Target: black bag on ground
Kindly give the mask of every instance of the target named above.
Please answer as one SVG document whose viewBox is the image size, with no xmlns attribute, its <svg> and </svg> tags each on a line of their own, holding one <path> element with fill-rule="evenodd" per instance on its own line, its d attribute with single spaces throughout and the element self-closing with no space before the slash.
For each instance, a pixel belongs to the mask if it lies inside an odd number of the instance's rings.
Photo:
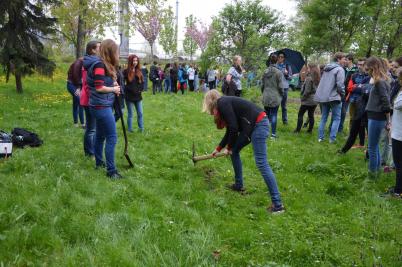
<svg viewBox="0 0 402 267">
<path fill-rule="evenodd" d="M 42 145 L 44 143 L 43 142 L 36 133 L 34 133 L 22 128 L 14 128 L 12 131 L 12 140 L 13 144 L 17 147 L 22 148 L 25 146 L 37 147 Z"/>
</svg>

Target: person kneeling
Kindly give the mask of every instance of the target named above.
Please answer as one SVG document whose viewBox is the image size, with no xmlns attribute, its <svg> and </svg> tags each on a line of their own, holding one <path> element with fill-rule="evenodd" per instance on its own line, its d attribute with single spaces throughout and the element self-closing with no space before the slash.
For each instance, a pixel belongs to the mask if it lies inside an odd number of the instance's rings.
<svg viewBox="0 0 402 267">
<path fill-rule="evenodd" d="M 238 97 L 226 96 L 221 96 L 219 92 L 214 89 L 206 93 L 203 104 L 203 112 L 213 115 L 216 123 L 219 129 L 226 128 L 226 132 L 218 147 L 214 150 L 213 155 L 225 148 L 224 152 L 231 156 L 233 167 L 235 174 L 235 183 L 230 188 L 235 191 L 244 191 L 243 186 L 243 182 L 242 163 L 240 157 L 240 150 L 251 142 L 253 147 L 255 162 L 269 190 L 271 196 L 272 204 L 268 209 L 269 212 L 275 213 L 284 212 L 284 207 L 282 204 L 275 176 L 268 162 L 267 153 L 266 140 L 269 134 L 269 123 L 265 112 L 260 108 L 251 102 Z"/>
</svg>

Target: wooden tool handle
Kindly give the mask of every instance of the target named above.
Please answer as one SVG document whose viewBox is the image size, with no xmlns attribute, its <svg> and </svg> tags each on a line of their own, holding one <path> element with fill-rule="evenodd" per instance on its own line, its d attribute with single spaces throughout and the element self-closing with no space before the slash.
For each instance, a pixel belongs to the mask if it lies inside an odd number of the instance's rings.
<svg viewBox="0 0 402 267">
<path fill-rule="evenodd" d="M 220 153 L 216 153 L 214 157 L 212 154 L 211 154 L 200 156 L 194 156 L 193 159 L 194 162 L 210 159 L 220 157 L 227 156 L 227 154 L 222 152 L 218 152 Z"/>
</svg>

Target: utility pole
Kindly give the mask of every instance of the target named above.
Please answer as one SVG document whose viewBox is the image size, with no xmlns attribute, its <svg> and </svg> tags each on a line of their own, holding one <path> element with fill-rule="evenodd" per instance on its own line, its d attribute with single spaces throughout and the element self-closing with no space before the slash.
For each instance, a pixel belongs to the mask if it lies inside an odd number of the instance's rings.
<svg viewBox="0 0 402 267">
<path fill-rule="evenodd" d="M 176 49 L 174 57 L 174 61 L 177 62 L 178 60 L 178 18 L 179 6 L 179 2 L 180 1 L 176 0 L 176 17 L 175 34 Z"/>
<path fill-rule="evenodd" d="M 118 28 L 120 39 L 120 58 L 123 59 L 127 60 L 127 59 L 129 55 L 129 36 L 128 17 L 129 5 L 128 0 L 119 0 L 119 30 Z"/>
</svg>

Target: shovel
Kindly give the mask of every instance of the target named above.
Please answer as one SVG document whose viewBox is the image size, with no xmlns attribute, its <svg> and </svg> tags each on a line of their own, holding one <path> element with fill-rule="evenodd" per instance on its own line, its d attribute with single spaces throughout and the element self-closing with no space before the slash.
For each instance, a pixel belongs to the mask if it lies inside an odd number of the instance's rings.
<svg viewBox="0 0 402 267">
<path fill-rule="evenodd" d="M 212 153 L 210 154 L 200 156 L 196 156 L 195 147 L 194 143 L 193 142 L 192 150 L 193 154 L 192 155 L 192 160 L 194 164 L 194 165 L 199 161 L 207 160 L 209 159 L 221 157 L 227 156 L 227 154 L 223 152 L 216 153 L 214 156 Z"/>
<path fill-rule="evenodd" d="M 134 166 L 128 154 L 128 140 L 125 126 L 124 119 L 122 112 L 120 100 L 121 99 L 117 96 L 116 95 L 117 100 L 118 114 L 119 114 L 122 125 L 122 127 L 124 138 L 125 143 L 124 150 L 124 155 L 128 162 L 130 168 L 134 167 Z"/>
</svg>

